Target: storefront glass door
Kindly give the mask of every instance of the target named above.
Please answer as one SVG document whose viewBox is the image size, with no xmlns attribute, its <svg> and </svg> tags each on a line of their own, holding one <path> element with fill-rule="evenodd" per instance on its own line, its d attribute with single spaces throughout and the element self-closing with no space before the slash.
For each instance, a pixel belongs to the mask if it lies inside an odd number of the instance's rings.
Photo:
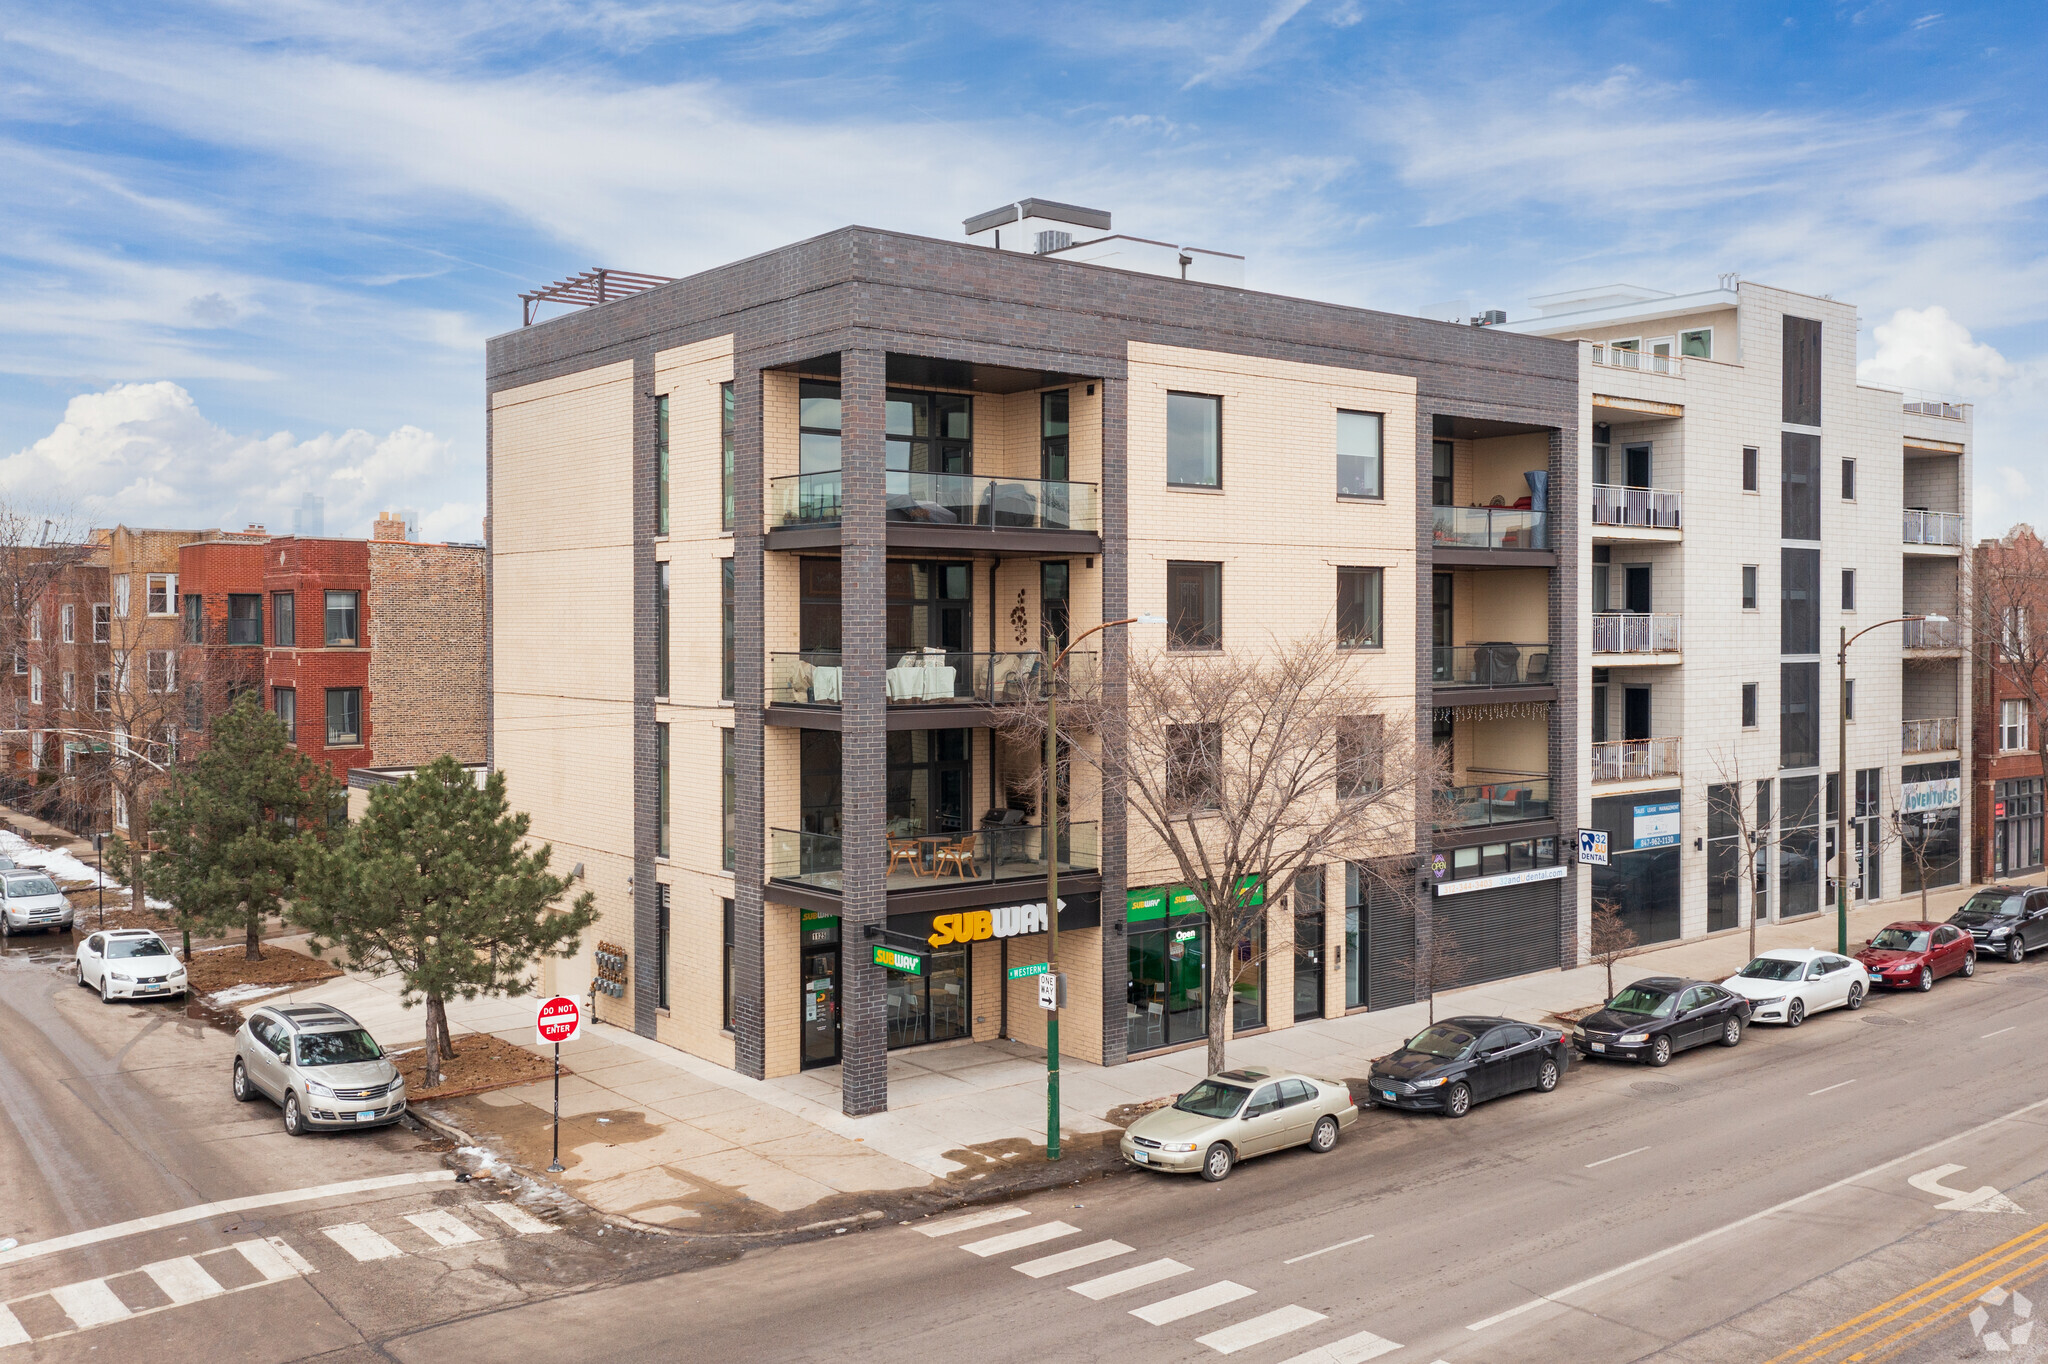
<svg viewBox="0 0 2048 1364">
<path fill-rule="evenodd" d="M 1184 923 L 1147 929 L 1131 928 L 1128 933 L 1129 983 L 1127 989 L 1128 1051 L 1133 1053 L 1200 1039 L 1206 1035 L 1204 984 L 1207 933 L 1204 925 Z"/>
<path fill-rule="evenodd" d="M 886 971 L 887 1047 L 894 1048 L 969 1037 L 968 949 L 964 947 L 932 951 L 925 962 L 926 974 L 921 976 L 894 971 Z"/>
<path fill-rule="evenodd" d="M 802 1050 L 801 1063 L 804 1068 L 837 1064 L 840 1058 L 838 983 L 839 948 L 836 941 L 806 946 L 801 957 L 803 972 Z M 832 934 L 836 940 L 836 924 Z"/>
</svg>

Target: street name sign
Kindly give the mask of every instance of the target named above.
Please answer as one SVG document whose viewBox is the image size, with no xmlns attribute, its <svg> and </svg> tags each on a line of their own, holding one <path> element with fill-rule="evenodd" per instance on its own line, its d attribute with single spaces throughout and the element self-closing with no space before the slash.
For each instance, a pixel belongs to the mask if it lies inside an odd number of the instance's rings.
<svg viewBox="0 0 2048 1364">
<path fill-rule="evenodd" d="M 1020 980 L 1043 975 L 1050 970 L 1050 962 L 1040 962 L 1031 964 L 1010 967 L 1007 972 L 1007 979 L 1012 980 Z"/>
</svg>

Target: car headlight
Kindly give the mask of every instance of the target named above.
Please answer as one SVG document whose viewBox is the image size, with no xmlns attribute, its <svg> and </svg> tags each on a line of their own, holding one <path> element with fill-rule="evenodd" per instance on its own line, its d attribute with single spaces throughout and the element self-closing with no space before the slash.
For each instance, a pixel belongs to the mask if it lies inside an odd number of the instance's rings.
<svg viewBox="0 0 2048 1364">
<path fill-rule="evenodd" d="M 1161 1150 L 1172 1153 L 1191 1153 L 1197 1150 L 1197 1145 L 1193 1143 L 1167 1143 L 1162 1145 Z"/>
<path fill-rule="evenodd" d="M 1582 1026 L 1578 1026 L 1574 1028 L 1574 1036 L 1579 1039 L 1583 1039 L 1587 1037 L 1587 1030 Z"/>
<path fill-rule="evenodd" d="M 331 1099 L 335 1097 L 332 1089 L 317 1082 L 308 1081 L 306 1085 L 309 1094 L 315 1097 Z"/>
<path fill-rule="evenodd" d="M 1751 1002 L 1754 1007 L 1762 1007 L 1780 1004 L 1786 1000 L 1787 995 L 1769 997 L 1753 999 Z"/>
<path fill-rule="evenodd" d="M 1618 1040 L 1620 1044 L 1640 1044 L 1648 1041 L 1649 1033 L 1644 1032 L 1623 1034 Z"/>
<path fill-rule="evenodd" d="M 1990 930 L 1988 936 L 1993 939 L 2003 938 L 2009 936 L 2011 932 L 2011 927 L 1996 927 Z"/>
<path fill-rule="evenodd" d="M 1440 1087 L 1447 1083 L 1448 1077 L 1441 1077 L 1413 1082 L 1413 1088 L 1422 1089 Z"/>
<path fill-rule="evenodd" d="M 112 972 L 112 978 L 116 981 L 126 983 L 132 983 L 134 978 L 130 975 L 119 972 Z"/>
</svg>

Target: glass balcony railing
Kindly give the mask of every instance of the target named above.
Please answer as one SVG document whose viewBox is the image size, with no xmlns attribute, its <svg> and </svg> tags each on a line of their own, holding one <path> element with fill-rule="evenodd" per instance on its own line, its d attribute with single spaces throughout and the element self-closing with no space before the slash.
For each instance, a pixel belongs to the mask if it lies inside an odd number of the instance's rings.
<svg viewBox="0 0 2048 1364">
<path fill-rule="evenodd" d="M 1902 751 L 1911 754 L 1946 751 L 1958 748 L 1958 717 L 1906 719 L 1902 723 Z"/>
<path fill-rule="evenodd" d="M 1602 613 L 1593 615 L 1591 651 L 1595 654 L 1631 654 L 1677 652 L 1682 648 L 1682 616 L 1675 613 Z"/>
<path fill-rule="evenodd" d="M 921 648 L 888 650 L 883 683 L 889 705 L 976 703 L 990 706 L 1029 700 L 1042 694 L 1044 657 L 1037 651 L 980 653 Z M 837 650 L 769 654 L 765 703 L 773 705 L 839 707 L 845 686 L 842 656 Z M 1100 689 L 1097 653 L 1069 653 L 1060 667 L 1059 696 L 1092 699 Z"/>
<path fill-rule="evenodd" d="M 1046 839 L 1042 825 L 986 825 L 978 829 L 933 835 L 885 836 L 883 850 L 886 888 L 891 892 L 1032 879 L 1045 875 Z M 771 828 L 766 852 L 769 879 L 794 883 L 835 894 L 843 889 L 844 836 Z M 1099 824 L 1092 821 L 1061 824 L 1057 849 L 1061 874 L 1096 871 L 1100 868 Z"/>
<path fill-rule="evenodd" d="M 1599 741 L 1591 745 L 1591 780 L 1596 783 L 1650 780 L 1681 775 L 1681 739 L 1677 737 Z"/>
<path fill-rule="evenodd" d="M 1433 681 L 1437 687 L 1486 687 L 1552 684 L 1550 646 L 1546 643 L 1527 644 L 1492 642 L 1462 646 L 1437 646 L 1432 649 Z"/>
<path fill-rule="evenodd" d="M 1904 544 L 1948 547 L 1961 545 L 1963 538 L 1963 519 L 1960 514 L 1908 509 L 1903 512 L 1902 540 Z"/>
<path fill-rule="evenodd" d="M 1433 507 L 1433 541 L 1437 547 L 1491 550 L 1542 550 L 1548 548 L 1547 512 L 1527 508 L 1439 507 Z"/>
<path fill-rule="evenodd" d="M 1682 495 L 1678 491 L 1643 487 L 1595 484 L 1591 488 L 1591 521 L 1596 526 L 1665 529 L 1681 529 Z"/>
<path fill-rule="evenodd" d="M 1903 645 L 1905 649 L 1956 650 L 1963 648 L 1963 633 L 1961 623 L 1954 619 L 1931 619 L 1903 621 Z"/>
<path fill-rule="evenodd" d="M 996 530 L 1025 529 L 1099 531 L 1098 488 L 1093 484 L 969 475 L 888 471 L 885 477 L 885 518 L 891 522 Z M 842 472 L 836 470 L 771 479 L 767 502 L 769 528 L 834 525 L 842 516 Z"/>
<path fill-rule="evenodd" d="M 1468 828 L 1551 818 L 1550 783 L 1547 778 L 1516 777 L 1489 782 L 1444 788 L 1437 820 L 1437 828 Z"/>
</svg>

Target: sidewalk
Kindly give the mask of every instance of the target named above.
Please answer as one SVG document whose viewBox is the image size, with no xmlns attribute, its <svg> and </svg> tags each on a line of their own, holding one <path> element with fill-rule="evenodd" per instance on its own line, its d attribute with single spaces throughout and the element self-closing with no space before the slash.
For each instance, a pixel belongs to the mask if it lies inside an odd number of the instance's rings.
<svg viewBox="0 0 2048 1364">
<path fill-rule="evenodd" d="M 1044 1051 L 1009 1041 L 921 1048 L 889 1055 L 890 1111 L 858 1120 L 841 1114 L 836 1069 L 758 1082 L 613 1026 L 602 1026 L 562 1048 L 562 1062 L 576 1073 L 561 1081 L 561 1188 L 599 1211 L 683 1230 L 771 1229 L 875 1213 L 876 1203 L 928 1202 L 932 1206 L 990 1188 L 1056 1183 L 1042 1156 L 1045 1114 Z M 1064 1140 L 1080 1158 L 1062 1162 L 1057 1181 L 1083 1177 L 1109 1159 L 1103 1134 L 1120 1130 L 1116 1109 L 1177 1094 L 1205 1073 L 1206 1051 L 1199 1047 L 1107 1068 L 1063 1059 Z M 1232 1041 L 1230 1064 L 1293 1068 L 1333 1079 L 1364 1076 L 1370 1063 L 1424 1026 L 1429 1008 L 1416 1004 L 1305 1024 Z M 424 1106 L 527 1172 L 541 1172 L 550 1161 L 552 1084 L 545 1082 Z M 1496 1014 L 1532 1020 L 1602 1002 L 1606 994 L 1603 968 L 1588 966 L 1518 977 L 1439 994 L 1436 1015 Z M 423 1012 L 401 1008 L 393 978 L 351 975 L 298 989 L 294 998 L 334 1003 L 359 1019 L 390 1048 L 415 1045 L 424 1037 Z M 1617 983 L 1657 974 L 1718 979 L 1749 959 L 1745 929 L 1647 951 L 1616 966 Z M 451 1001 L 447 1011 L 456 1034 L 481 1031 L 533 1048 L 532 999 Z M 1832 911 L 1794 923 L 1759 926 L 1757 949 L 1835 945 Z M 1919 917 L 1918 895 L 1850 911 L 1852 948 L 1891 920 Z M 1931 894 L 1929 916 L 1946 919 L 1974 886 Z"/>
</svg>

